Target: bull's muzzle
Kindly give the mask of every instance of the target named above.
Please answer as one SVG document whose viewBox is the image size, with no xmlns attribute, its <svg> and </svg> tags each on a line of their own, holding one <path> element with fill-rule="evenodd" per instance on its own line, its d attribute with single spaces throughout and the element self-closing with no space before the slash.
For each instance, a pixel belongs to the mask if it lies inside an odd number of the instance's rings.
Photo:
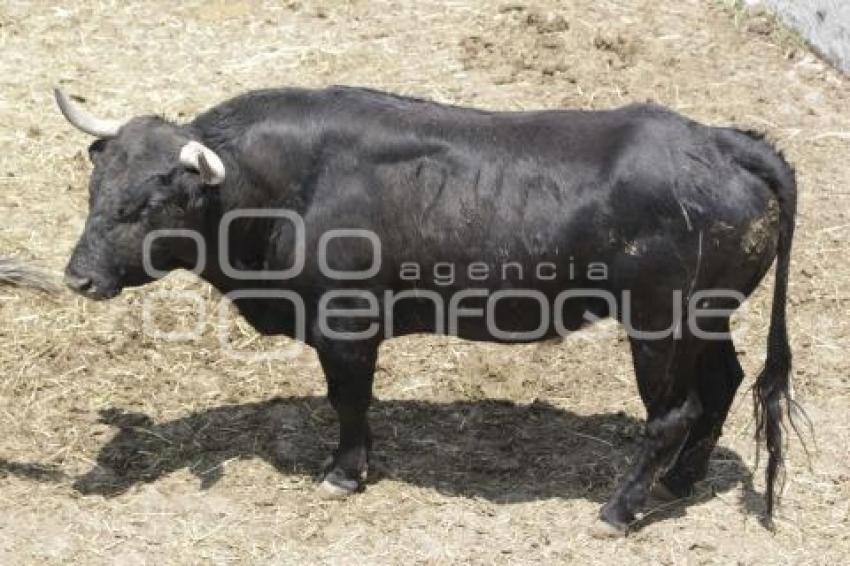
<svg viewBox="0 0 850 566">
<path fill-rule="evenodd" d="M 65 272 L 64 279 L 64 283 L 73 291 L 89 299 L 96 300 L 104 300 L 112 298 L 119 294 L 120 290 L 119 286 L 113 286 L 89 276 L 78 273 L 72 268 L 68 267 Z"/>
<path fill-rule="evenodd" d="M 92 280 L 88 277 L 76 275 L 67 271 L 64 276 L 64 283 L 71 289 L 76 292 L 84 294 L 92 288 Z"/>
</svg>

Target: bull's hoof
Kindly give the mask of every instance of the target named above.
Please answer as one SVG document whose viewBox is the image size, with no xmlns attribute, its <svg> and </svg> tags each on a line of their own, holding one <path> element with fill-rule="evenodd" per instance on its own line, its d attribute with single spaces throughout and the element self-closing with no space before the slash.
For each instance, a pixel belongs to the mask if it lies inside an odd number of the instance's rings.
<svg viewBox="0 0 850 566">
<path fill-rule="evenodd" d="M 617 504 L 607 503 L 600 512 L 600 519 L 591 531 L 592 535 L 597 538 L 603 538 L 622 537 L 627 534 L 629 526 L 634 520 L 634 516 L 625 511 Z"/>
<path fill-rule="evenodd" d="M 322 499 L 337 500 L 344 499 L 360 490 L 360 482 L 354 479 L 348 478 L 342 470 L 335 468 L 326 474 L 320 484 L 317 491 Z"/>
<path fill-rule="evenodd" d="M 620 526 L 614 525 L 599 518 L 589 530 L 589 534 L 594 538 L 599 539 L 609 539 L 624 538 L 627 534 L 627 528 L 624 526 Z"/>
<path fill-rule="evenodd" d="M 324 479 L 320 484 L 317 490 L 317 492 L 322 499 L 331 500 L 340 500 L 345 499 L 357 491 L 356 487 L 352 488 L 345 486 L 341 486 L 326 479 Z"/>
</svg>

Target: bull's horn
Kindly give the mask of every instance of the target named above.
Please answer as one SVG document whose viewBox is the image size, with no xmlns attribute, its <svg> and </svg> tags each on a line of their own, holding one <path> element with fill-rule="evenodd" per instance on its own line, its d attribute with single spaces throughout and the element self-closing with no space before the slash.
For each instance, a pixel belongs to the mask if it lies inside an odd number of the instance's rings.
<svg viewBox="0 0 850 566">
<path fill-rule="evenodd" d="M 97 118 L 72 102 L 61 89 L 55 87 L 54 92 L 55 98 L 61 112 L 68 121 L 77 128 L 84 132 L 99 138 L 108 138 L 116 136 L 122 123 L 117 121 Z"/>
<path fill-rule="evenodd" d="M 200 143 L 195 141 L 190 141 L 181 148 L 180 155 L 180 162 L 184 165 L 199 172 L 204 183 L 210 185 L 219 185 L 225 180 L 225 167 L 221 159 L 214 151 Z"/>
</svg>

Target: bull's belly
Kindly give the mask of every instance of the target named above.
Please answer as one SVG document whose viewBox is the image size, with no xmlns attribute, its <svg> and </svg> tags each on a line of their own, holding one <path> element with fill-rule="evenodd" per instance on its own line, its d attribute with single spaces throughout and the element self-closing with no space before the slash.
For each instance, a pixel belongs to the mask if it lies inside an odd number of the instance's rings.
<svg viewBox="0 0 850 566">
<path fill-rule="evenodd" d="M 401 307 L 385 313 L 384 328 L 386 338 L 418 333 L 431 333 L 455 336 L 466 340 L 505 343 L 526 343 L 566 336 L 608 316 L 608 304 L 597 296 L 582 296 L 579 290 L 567 290 L 565 294 L 546 293 L 535 289 L 511 289 L 491 291 L 480 290 L 474 297 L 467 293 L 458 299 L 458 295 L 445 295 L 445 300 L 437 301 L 435 296 L 416 304 Z M 597 289 L 589 292 L 595 294 L 602 292 Z"/>
</svg>

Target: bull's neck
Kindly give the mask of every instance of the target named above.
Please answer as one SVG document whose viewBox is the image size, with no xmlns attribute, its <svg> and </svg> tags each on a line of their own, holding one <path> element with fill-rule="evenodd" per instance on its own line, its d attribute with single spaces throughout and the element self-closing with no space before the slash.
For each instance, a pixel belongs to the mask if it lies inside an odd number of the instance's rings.
<svg viewBox="0 0 850 566">
<path fill-rule="evenodd" d="M 220 186 L 208 188 L 208 204 L 202 230 L 208 243 L 206 268 L 202 277 L 222 292 L 251 288 L 279 288 L 286 285 L 273 281 L 244 279 L 232 276 L 232 269 L 244 271 L 262 271 L 292 261 L 286 250 L 295 249 L 295 242 L 287 243 L 292 238 L 293 216 L 303 219 L 306 212 L 307 202 L 303 195 L 311 191 L 309 174 L 292 175 L 293 168 L 286 167 L 286 159 L 278 159 L 250 142 L 246 144 L 237 137 L 226 143 L 216 144 L 214 140 L 203 140 L 216 152 L 225 164 L 226 178 Z M 229 265 L 222 265 L 225 252 Z"/>
</svg>

